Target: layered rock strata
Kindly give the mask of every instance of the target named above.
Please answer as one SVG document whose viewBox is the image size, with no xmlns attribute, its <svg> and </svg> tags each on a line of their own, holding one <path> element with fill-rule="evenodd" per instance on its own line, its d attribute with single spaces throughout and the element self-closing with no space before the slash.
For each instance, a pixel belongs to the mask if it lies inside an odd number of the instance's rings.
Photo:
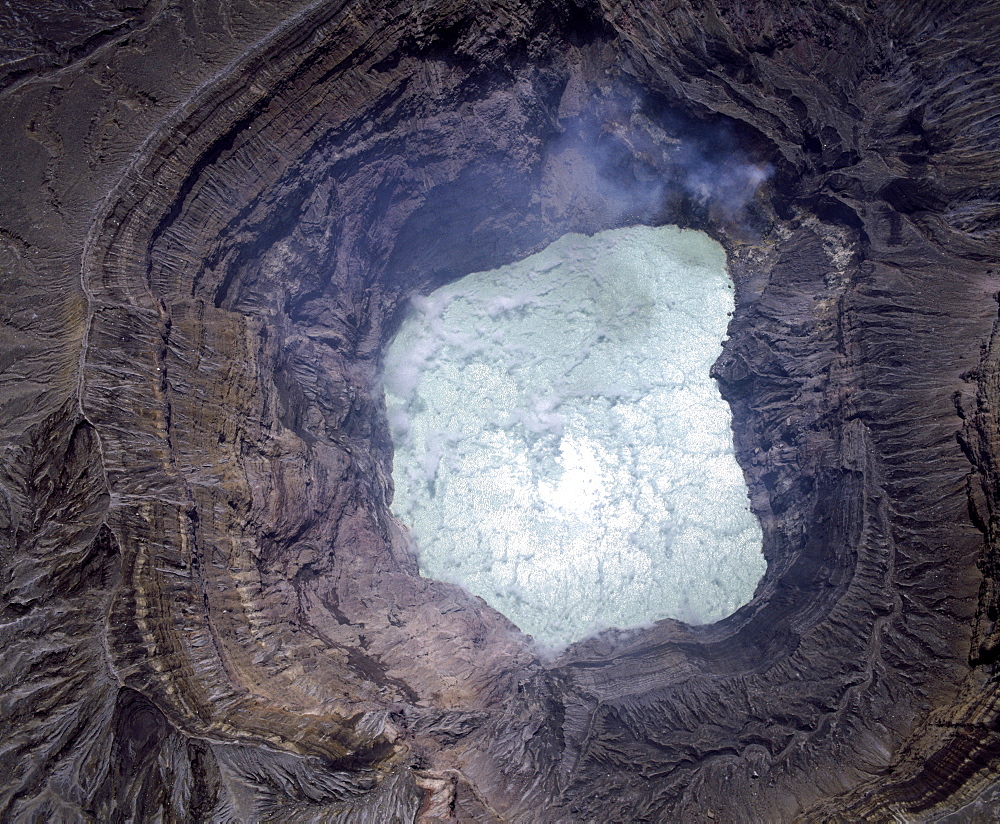
<svg viewBox="0 0 1000 824">
<path fill-rule="evenodd" d="M 731 2 L 359 3 L 84 3 L 78 19 L 40 5 L 33 16 L 6 10 L 0 262 L 3 278 L 0 499 L 3 814 L 4 820 L 401 820 L 554 821 L 965 820 L 990 816 L 999 743 L 997 533 L 997 255 L 1000 172 L 995 3 Z M 727 248 L 738 300 L 727 347 L 713 369 L 733 410 L 737 449 L 764 532 L 768 572 L 751 604 L 708 628 L 663 621 L 647 631 L 609 632 L 546 661 L 507 620 L 457 588 L 419 577 L 406 531 L 390 517 L 391 458 L 379 358 L 411 294 L 530 254 L 566 232 L 668 222 L 707 230 Z"/>
</svg>

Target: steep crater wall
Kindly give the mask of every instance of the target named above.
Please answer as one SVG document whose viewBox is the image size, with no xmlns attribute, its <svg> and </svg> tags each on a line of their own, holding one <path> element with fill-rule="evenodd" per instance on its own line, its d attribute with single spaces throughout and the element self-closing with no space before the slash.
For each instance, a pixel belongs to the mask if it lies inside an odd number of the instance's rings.
<svg viewBox="0 0 1000 824">
<path fill-rule="evenodd" d="M 7 816 L 308 820 L 338 814 L 373 820 L 451 815 L 470 820 L 764 820 L 929 817 L 973 803 L 997 754 L 993 535 L 997 184 L 995 60 L 979 35 L 996 8 L 802 4 L 793 12 L 764 4 L 580 5 L 301 5 L 281 19 L 234 4 L 221 16 L 197 4 L 138 15 L 125 43 L 7 92 L 12 168 L 27 181 L 3 214 L 12 356 L 5 386 L 4 553 L 9 780 L 3 798 Z M 753 602 L 716 626 L 693 628 L 667 620 L 646 631 L 607 634 L 545 662 L 504 618 L 456 588 L 420 578 L 389 510 L 391 453 L 380 380 L 380 355 L 410 294 L 525 256 L 566 232 L 669 222 L 706 230 L 726 246 L 738 298 L 727 347 L 713 370 L 732 406 L 737 449 L 764 532 L 768 572 Z M 168 80 L 151 78 L 176 29 L 196 54 Z M 768 166 L 774 176 L 756 189 L 742 171 Z"/>
</svg>

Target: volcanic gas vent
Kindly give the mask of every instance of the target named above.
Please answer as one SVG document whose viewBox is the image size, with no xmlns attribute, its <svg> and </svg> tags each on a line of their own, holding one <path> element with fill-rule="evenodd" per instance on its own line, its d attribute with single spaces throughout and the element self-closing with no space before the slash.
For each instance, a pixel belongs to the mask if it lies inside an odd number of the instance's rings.
<svg viewBox="0 0 1000 824">
<path fill-rule="evenodd" d="M 395 449 L 395 515 L 412 530 L 424 576 L 460 583 L 512 619 L 541 644 L 561 647 L 604 627 L 631 627 L 669 616 L 700 624 L 724 618 L 750 599 L 765 568 L 760 527 L 750 511 L 744 478 L 734 456 L 729 411 L 708 371 L 721 349 L 734 299 L 722 248 L 703 233 L 669 227 L 631 227 L 588 236 L 567 235 L 536 255 L 497 270 L 477 273 L 413 302 L 413 310 L 387 352 L 385 378 Z"/>
</svg>

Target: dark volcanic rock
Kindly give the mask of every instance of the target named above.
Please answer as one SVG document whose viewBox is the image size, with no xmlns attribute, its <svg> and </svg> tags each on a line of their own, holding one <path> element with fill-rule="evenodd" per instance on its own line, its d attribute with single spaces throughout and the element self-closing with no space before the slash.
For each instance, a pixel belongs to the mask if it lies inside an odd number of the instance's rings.
<svg viewBox="0 0 1000 824">
<path fill-rule="evenodd" d="M 2 817 L 13 821 L 144 820 L 583 821 L 988 820 L 998 799 L 1000 614 L 1000 344 L 995 333 L 1000 232 L 999 3 L 822 2 L 467 2 L 97 3 L 5 5 L 0 222 L 0 436 Z M 768 572 L 751 604 L 707 628 L 664 621 L 645 631 L 609 632 L 545 661 L 507 620 L 458 588 L 419 578 L 405 533 L 389 514 L 392 459 L 379 372 L 381 354 L 410 295 L 537 250 L 563 233 L 665 221 L 707 230 L 727 247 L 738 296 L 728 344 L 714 371 L 733 410 L 737 448 L 764 531 Z"/>
</svg>

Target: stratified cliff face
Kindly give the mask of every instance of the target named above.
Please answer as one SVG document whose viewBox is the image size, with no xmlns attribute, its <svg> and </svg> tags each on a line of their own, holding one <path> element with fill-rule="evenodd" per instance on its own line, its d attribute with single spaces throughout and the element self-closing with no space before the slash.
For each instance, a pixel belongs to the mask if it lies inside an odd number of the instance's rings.
<svg viewBox="0 0 1000 824">
<path fill-rule="evenodd" d="M 1000 757 L 999 627 L 1000 343 L 996 337 L 1000 200 L 999 4 L 976 2 L 638 2 L 259 2 L 93 3 L 4 5 L 0 246 L 2 278 L 0 524 L 1 819 L 5 820 L 742 821 L 984 819 L 1000 793 L 991 775 Z M 545 661 L 507 620 L 455 587 L 419 578 L 406 535 L 389 513 L 392 450 L 384 413 L 379 357 L 410 294 L 531 253 L 567 231 L 589 232 L 640 222 L 702 227 L 727 246 L 738 296 L 728 344 L 714 371 L 733 410 L 738 451 L 764 531 L 769 571 L 752 603 L 716 626 L 693 628 L 667 620 L 646 631 L 607 634 Z"/>
</svg>

